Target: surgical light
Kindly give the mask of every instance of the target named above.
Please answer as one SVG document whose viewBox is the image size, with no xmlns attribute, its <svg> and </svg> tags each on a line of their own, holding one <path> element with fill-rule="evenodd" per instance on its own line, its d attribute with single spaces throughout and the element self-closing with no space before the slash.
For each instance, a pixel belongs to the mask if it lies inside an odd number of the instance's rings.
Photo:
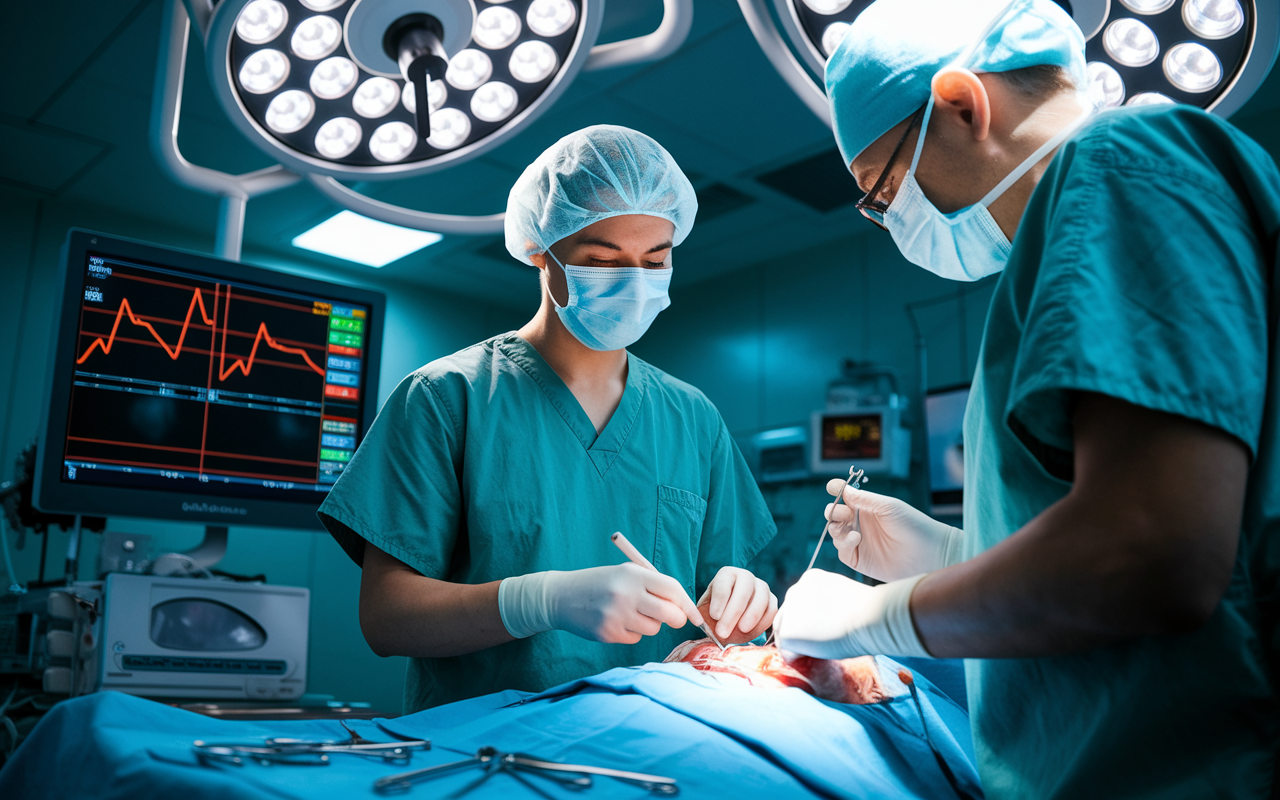
<svg viewBox="0 0 1280 800">
<path fill-rule="evenodd" d="M 555 50 L 543 41 L 528 41 L 517 46 L 513 51 L 508 64 L 509 71 L 515 79 L 524 83 L 535 84 L 547 79 L 557 69 L 558 61 Z"/>
<path fill-rule="evenodd" d="M 349 59 L 339 56 L 335 56 L 320 62 L 313 71 L 309 83 L 310 91 L 321 99 L 333 100 L 344 96 L 355 86 L 358 75 L 356 66 Z"/>
<path fill-rule="evenodd" d="M 311 121 L 315 112 L 315 102 L 309 94 L 300 90 L 288 90 L 274 97 L 267 108 L 266 121 L 269 128 L 278 133 L 287 134 L 299 131 Z"/>
<path fill-rule="evenodd" d="M 852 0 L 804 0 L 804 4 L 809 8 L 818 14 L 829 15 L 836 14 L 846 9 L 850 4 Z"/>
<path fill-rule="evenodd" d="M 1073 17 L 1085 35 L 1090 94 L 1101 107 L 1111 107 L 1143 97 L 1144 101 L 1185 103 L 1229 117 L 1262 85 L 1280 48 L 1280 3 L 1276 0 L 1053 0 Z M 815 114 L 829 124 L 830 114 L 823 84 L 824 64 L 843 40 L 849 26 L 874 0 L 737 0 L 755 38 L 780 75 Z"/>
<path fill-rule="evenodd" d="M 1245 18 L 1244 12 L 1238 0 L 1185 0 L 1183 8 L 1183 18 L 1189 28 L 1201 37 L 1211 40 L 1221 39 L 1234 35 L 1244 26 Z"/>
<path fill-rule="evenodd" d="M 207 35 L 208 69 L 224 107 L 253 141 L 294 172 L 353 178 L 376 178 L 427 172 L 491 148 L 532 121 L 566 87 L 565 78 L 581 68 L 601 25 L 598 0 L 369 0 L 221 0 L 213 5 Z M 267 111 L 277 94 L 299 90 L 310 96 L 314 119 L 290 134 L 282 131 L 278 113 L 267 123 Z M 390 122 L 405 122 L 416 131 L 409 152 L 386 158 L 403 145 L 371 151 L 377 129 Z M 347 118 L 362 127 L 355 148 L 349 149 L 348 123 L 337 126 L 345 134 L 332 141 L 318 132 L 328 121 Z M 437 116 L 443 128 L 438 137 L 434 127 Z"/>
<path fill-rule="evenodd" d="M 519 16 L 511 9 L 501 6 L 491 6 L 481 11 L 477 16 L 473 37 L 474 41 L 482 47 L 492 50 L 499 50 L 507 47 L 517 40 L 522 28 Z"/>
<path fill-rule="evenodd" d="M 316 134 L 315 143 L 316 150 L 326 157 L 335 159 L 344 157 L 352 153 L 359 144 L 363 134 L 363 129 L 357 121 L 348 117 L 337 117 L 326 121 L 319 129 Z"/>
<path fill-rule="evenodd" d="M 239 73 L 240 84 L 248 92 L 261 95 L 274 91 L 282 85 L 289 74 L 290 66 L 288 59 L 279 51 L 272 49 L 263 49 L 255 52 L 244 61 Z"/>
<path fill-rule="evenodd" d="M 1141 67 L 1151 63 L 1156 59 L 1160 51 L 1159 42 L 1155 33 L 1145 24 L 1133 18 L 1120 18 L 1108 25 L 1103 34 L 1103 44 L 1107 54 L 1120 64 L 1130 67 Z"/>
<path fill-rule="evenodd" d="M 526 19 L 529 28 L 538 35 L 544 37 L 556 37 L 568 31 L 576 21 L 576 8 L 570 0 L 533 0 L 528 9 Z"/>
<path fill-rule="evenodd" d="M 513 113 L 518 101 L 518 97 L 514 88 L 507 84 L 499 81 L 491 81 L 481 86 L 472 96 L 470 105 L 472 113 L 476 118 L 488 122 L 498 122 L 504 120 Z"/>
<path fill-rule="evenodd" d="M 1123 6 L 1136 13 L 1147 15 L 1159 14 L 1171 8 L 1177 0 L 1121 0 Z"/>
<path fill-rule="evenodd" d="M 378 268 L 438 242 L 444 237 L 439 233 L 410 229 L 371 219 L 349 211 L 343 211 L 291 240 L 294 246 L 342 259 Z"/>
<path fill-rule="evenodd" d="M 369 149 L 374 158 L 383 162 L 396 162 L 402 160 L 416 147 L 417 137 L 414 128 L 404 122 L 392 121 L 378 127 L 370 138 Z"/>
<path fill-rule="evenodd" d="M 287 23 L 288 15 L 284 5 L 276 0 L 254 0 L 245 6 L 236 22 L 236 31 L 240 38 L 251 44 L 264 44 L 276 38 L 284 29 Z"/>
<path fill-rule="evenodd" d="M 1144 92 L 1133 96 L 1126 104 L 1129 106 L 1138 106 L 1168 104 L 1173 104 L 1176 102 L 1165 95 L 1158 92 Z"/>
<path fill-rule="evenodd" d="M 1214 54 L 1206 47 L 1198 43 L 1189 42 L 1176 45 L 1169 50 L 1164 59 L 1163 68 L 1170 82 L 1184 91 L 1192 93 L 1206 92 L 1218 85 L 1222 78 L 1222 66 Z"/>
<path fill-rule="evenodd" d="M 471 125 L 470 118 L 463 112 L 455 108 L 443 108 L 431 114 L 432 133 L 427 142 L 431 146 L 441 150 L 450 150 L 461 145 L 471 133 Z"/>
<path fill-rule="evenodd" d="M 1091 97 L 1096 107 L 1103 108 L 1118 107 L 1123 103 L 1126 93 L 1124 81 L 1114 68 L 1102 62 L 1089 62 L 1087 68 L 1090 84 L 1089 89 Z"/>
<path fill-rule="evenodd" d="M 821 42 L 823 52 L 829 57 L 840 44 L 851 25 L 850 23 L 838 21 L 830 24 L 823 32 Z"/>
<path fill-rule="evenodd" d="M 341 26 L 331 17 L 324 15 L 316 15 L 303 20 L 295 29 L 292 35 L 290 45 L 294 54 L 305 60 L 317 60 L 329 55 L 336 49 L 341 38 Z"/>
<path fill-rule="evenodd" d="M 398 86 L 389 79 L 381 77 L 373 77 L 363 82 L 356 91 L 352 98 L 352 108 L 360 116 L 371 119 L 377 119 L 387 115 L 395 106 L 399 98 L 400 92 Z"/>
<path fill-rule="evenodd" d="M 473 90 L 484 84 L 492 74 L 492 61 L 484 52 L 474 49 L 467 49 L 460 52 L 450 60 L 448 70 L 445 77 L 448 83 L 458 89 L 465 91 Z"/>
</svg>

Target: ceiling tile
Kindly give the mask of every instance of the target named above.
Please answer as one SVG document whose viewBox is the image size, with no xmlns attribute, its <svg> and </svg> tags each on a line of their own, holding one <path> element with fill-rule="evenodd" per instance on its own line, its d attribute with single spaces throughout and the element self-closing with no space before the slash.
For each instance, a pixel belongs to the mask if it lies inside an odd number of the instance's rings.
<svg viewBox="0 0 1280 800">
<path fill-rule="evenodd" d="M 733 25 L 699 43 L 683 48 L 670 58 L 615 88 L 617 95 L 633 106 L 753 163 L 806 148 L 831 138 L 831 131 L 795 97 L 770 64 L 744 23 Z"/>
<path fill-rule="evenodd" d="M 5 162 L 0 171 L 0 180 L 15 186 L 51 195 L 59 193 L 79 174 L 107 151 L 108 144 L 44 125 L 31 125 L 20 119 L 0 116 L 0 152 L 5 153 Z"/>
</svg>

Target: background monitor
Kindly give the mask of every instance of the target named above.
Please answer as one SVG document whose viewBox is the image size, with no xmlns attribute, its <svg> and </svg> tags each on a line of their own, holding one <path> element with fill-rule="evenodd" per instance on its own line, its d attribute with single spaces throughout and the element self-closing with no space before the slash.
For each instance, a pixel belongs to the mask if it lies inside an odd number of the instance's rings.
<svg viewBox="0 0 1280 800">
<path fill-rule="evenodd" d="M 970 387 L 966 384 L 929 391 L 925 400 L 925 410 L 928 444 L 928 455 L 932 514 L 942 516 L 955 516 L 961 514 L 964 474 L 963 423 Z"/>
<path fill-rule="evenodd" d="M 346 465 L 375 416 L 385 298 L 382 294 L 73 228 L 63 251 L 63 286 L 55 330 L 34 493 L 35 506 L 46 512 L 153 517 L 218 525 L 262 525 L 301 528 L 320 527 L 314 512 Z"/>
</svg>

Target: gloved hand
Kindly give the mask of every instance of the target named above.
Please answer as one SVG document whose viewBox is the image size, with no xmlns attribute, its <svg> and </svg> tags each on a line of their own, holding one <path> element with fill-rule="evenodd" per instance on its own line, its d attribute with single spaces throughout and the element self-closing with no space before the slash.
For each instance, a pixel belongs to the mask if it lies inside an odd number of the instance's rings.
<svg viewBox="0 0 1280 800">
<path fill-rule="evenodd" d="M 742 643 L 750 641 L 765 631 L 772 623 L 778 607 L 777 600 L 766 582 L 756 577 L 749 570 L 725 565 L 720 569 L 696 605 L 722 643 Z"/>
<path fill-rule="evenodd" d="M 691 620 L 699 625 L 704 619 L 676 579 L 630 563 L 569 571 L 547 571 L 504 579 L 499 586 L 499 608 L 504 626 L 517 639 L 550 630 L 563 630 L 586 639 L 609 643 L 636 644 L 644 636 L 657 634 L 664 623 L 677 630 Z"/>
<path fill-rule="evenodd" d="M 911 593 L 924 575 L 883 584 L 873 587 L 836 574 L 813 568 L 787 591 L 784 603 L 774 621 L 775 642 L 779 648 L 799 654 L 820 658 L 835 659 L 881 654 L 896 656 L 931 657 L 922 644 L 912 622 L 909 604 Z"/>
<path fill-rule="evenodd" d="M 825 517 L 832 522 L 828 530 L 836 546 L 841 561 L 858 572 L 881 581 L 890 581 L 937 570 L 961 561 L 963 534 L 961 530 L 937 521 L 896 498 L 848 487 L 844 490 L 844 506 L 828 504 Z M 839 496 L 843 480 L 834 479 L 828 483 L 827 490 L 832 496 Z"/>
</svg>

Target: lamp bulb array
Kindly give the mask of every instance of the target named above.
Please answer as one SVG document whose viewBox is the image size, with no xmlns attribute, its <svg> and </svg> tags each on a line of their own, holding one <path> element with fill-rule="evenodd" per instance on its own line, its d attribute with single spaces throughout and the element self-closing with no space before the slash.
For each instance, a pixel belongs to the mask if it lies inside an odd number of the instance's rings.
<svg viewBox="0 0 1280 800">
<path fill-rule="evenodd" d="M 228 49 L 233 86 L 246 113 L 274 138 L 302 155 L 356 167 L 429 160 L 496 132 L 537 99 L 567 60 L 581 16 L 580 0 L 479 0 L 470 45 L 450 57 L 444 81 L 429 81 L 428 94 L 431 136 L 420 141 L 412 123 L 417 110 L 413 88 L 402 79 L 367 72 L 348 50 L 344 37 L 344 20 L 354 0 L 251 0 L 240 9 Z"/>
</svg>

